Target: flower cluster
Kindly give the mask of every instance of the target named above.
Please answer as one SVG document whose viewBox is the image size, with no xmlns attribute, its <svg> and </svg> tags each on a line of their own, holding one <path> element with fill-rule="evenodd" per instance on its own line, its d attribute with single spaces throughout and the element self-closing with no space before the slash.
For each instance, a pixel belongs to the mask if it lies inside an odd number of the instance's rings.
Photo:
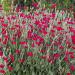
<svg viewBox="0 0 75 75">
<path fill-rule="evenodd" d="M 29 13 L 25 14 L 22 12 L 18 12 L 18 13 L 14 15 L 4 16 L 4 17 L 0 19 L 0 58 L 1 58 L 3 63 L 0 63 L 0 73 L 3 74 L 8 74 L 8 72 L 12 75 L 16 74 L 16 75 L 20 74 L 25 75 L 23 74 L 30 75 L 38 75 L 41 71 L 41 75 L 50 75 L 51 73 L 54 74 L 54 73 L 58 75 L 64 74 L 69 75 L 70 75 L 75 72 L 75 64 L 74 66 L 75 60 L 75 52 L 74 54 L 75 46 L 75 27 L 74 29 L 75 21 L 71 18 L 66 16 L 68 15 L 63 11 L 58 11 L 55 13 L 46 12 L 48 11 L 46 10 L 42 11 L 38 10 L 39 11 L 34 11 L 34 13 Z M 55 6 L 57 5 L 53 5 L 53 7 Z"/>
</svg>

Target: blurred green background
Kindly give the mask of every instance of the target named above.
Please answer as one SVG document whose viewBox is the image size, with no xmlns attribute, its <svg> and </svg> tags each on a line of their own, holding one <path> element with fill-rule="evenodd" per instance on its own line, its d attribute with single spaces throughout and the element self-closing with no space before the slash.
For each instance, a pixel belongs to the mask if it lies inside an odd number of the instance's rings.
<svg viewBox="0 0 75 75">
<path fill-rule="evenodd" d="M 10 9 L 15 7 L 15 6 L 20 4 L 21 2 L 21 1 L 25 4 L 23 5 L 28 8 L 29 10 L 31 6 L 32 8 L 32 3 L 36 2 L 35 3 L 37 2 L 41 4 L 40 5 L 41 7 L 50 8 L 52 4 L 56 3 L 57 7 L 57 9 L 61 10 L 62 9 L 73 10 L 74 12 L 75 8 L 75 0 L 5 0 L 0 0 L 0 2 L 3 6 L 3 8 L 5 11 L 9 11 Z"/>
</svg>

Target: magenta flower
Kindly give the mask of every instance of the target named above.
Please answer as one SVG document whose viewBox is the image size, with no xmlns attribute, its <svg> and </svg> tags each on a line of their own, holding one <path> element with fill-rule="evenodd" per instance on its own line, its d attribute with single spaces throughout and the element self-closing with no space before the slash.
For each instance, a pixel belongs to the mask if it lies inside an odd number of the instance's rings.
<svg viewBox="0 0 75 75">
<path fill-rule="evenodd" d="M 0 72 L 1 74 L 5 74 L 7 72 L 4 70 L 0 70 Z"/>
<path fill-rule="evenodd" d="M 38 3 L 32 3 L 32 6 L 36 8 L 38 8 Z"/>
<path fill-rule="evenodd" d="M 71 71 L 75 71 L 75 66 L 73 65 L 71 65 L 70 68 Z"/>
<path fill-rule="evenodd" d="M 25 59 L 19 59 L 20 64 L 21 63 L 24 63 Z"/>
<path fill-rule="evenodd" d="M 31 52 L 27 52 L 27 56 L 33 57 L 31 56 L 33 56 L 33 53 Z"/>
<path fill-rule="evenodd" d="M 16 50 L 15 51 L 16 54 L 20 54 L 22 52 L 18 49 Z"/>
<path fill-rule="evenodd" d="M 75 35 L 73 35 L 71 36 L 72 42 L 74 45 L 75 43 Z"/>
<path fill-rule="evenodd" d="M 71 73 L 69 72 L 65 75 L 71 75 Z"/>
<path fill-rule="evenodd" d="M 9 57 L 12 62 L 16 61 L 15 60 L 14 56 L 11 54 L 10 53 Z"/>
<path fill-rule="evenodd" d="M 58 59 L 60 56 L 60 54 L 58 53 L 54 53 L 56 54 L 53 54 L 54 59 Z"/>
<path fill-rule="evenodd" d="M 1 49 L 0 51 L 0 55 L 2 58 L 3 54 L 3 51 Z"/>
<path fill-rule="evenodd" d="M 0 64 L 0 68 L 4 68 L 5 65 L 4 64 Z"/>
<path fill-rule="evenodd" d="M 52 4 L 51 8 L 56 8 L 57 5 L 56 4 Z"/>
<path fill-rule="evenodd" d="M 10 66 L 7 66 L 7 67 L 10 72 L 14 70 L 14 68 Z"/>
</svg>

